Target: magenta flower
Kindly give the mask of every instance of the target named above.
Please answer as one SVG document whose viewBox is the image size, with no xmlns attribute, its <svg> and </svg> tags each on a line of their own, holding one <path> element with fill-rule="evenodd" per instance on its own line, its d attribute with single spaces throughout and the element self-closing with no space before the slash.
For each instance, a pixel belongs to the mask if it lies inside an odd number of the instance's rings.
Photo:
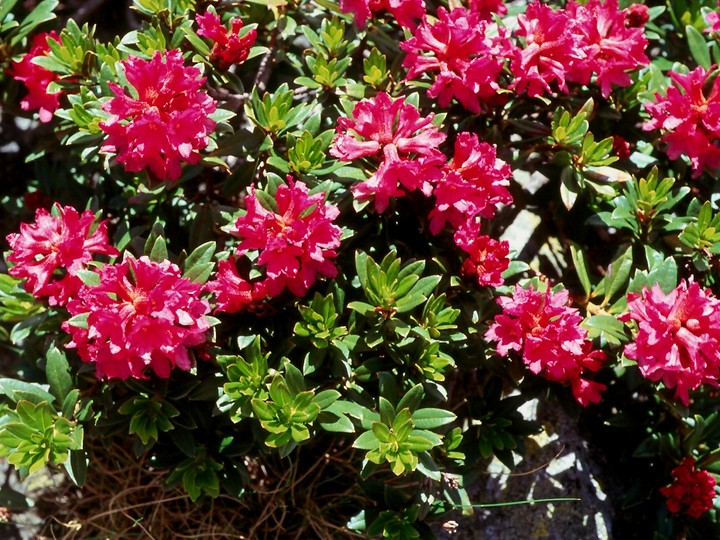
<svg viewBox="0 0 720 540">
<path fill-rule="evenodd" d="M 511 63 L 511 70 L 515 78 L 512 88 L 519 93 L 526 92 L 531 96 L 537 96 L 553 92 L 555 87 L 564 93 L 568 93 L 567 82 L 568 74 L 572 72 L 584 58 L 585 54 L 578 46 L 574 37 L 576 24 L 564 10 L 554 10 L 545 4 L 538 2 L 529 4 L 525 13 L 518 16 L 516 35 L 524 38 L 525 43 L 520 53 Z M 589 78 L 589 72 L 582 76 L 577 78 Z"/>
<path fill-rule="evenodd" d="M 599 370 L 605 361 L 605 353 L 592 350 L 592 343 L 587 339 L 587 331 L 580 326 L 582 319 L 577 309 L 568 306 L 568 292 L 564 290 L 556 293 L 535 291 L 533 287 L 525 289 L 516 284 L 513 298 L 501 297 L 497 301 L 504 311 L 498 315 L 484 336 L 488 339 L 497 342 L 497 353 L 506 357 L 511 350 L 521 353 L 524 362 L 533 374 L 544 376 L 548 380 L 560 383 L 570 383 L 574 397 L 583 406 L 599 402 L 601 392 L 606 386 L 584 378 L 585 373 Z"/>
<path fill-rule="evenodd" d="M 475 225 L 464 224 L 455 233 L 454 238 L 455 244 L 468 254 L 462 268 L 462 274 L 467 277 L 475 278 L 480 286 L 500 287 L 504 282 L 501 274 L 509 267 L 509 242 L 496 240 L 486 235 L 479 234 L 479 224 Z"/>
<path fill-rule="evenodd" d="M 368 19 L 378 12 L 387 11 L 394 20 L 401 26 L 413 30 L 416 25 L 416 21 L 422 18 L 425 14 L 425 5 L 424 0 L 340 0 L 340 8 L 343 13 L 353 13 L 355 24 L 362 29 L 365 25 Z"/>
<path fill-rule="evenodd" d="M 220 312 L 233 313 L 249 310 L 254 306 L 260 304 L 268 295 L 266 281 L 258 281 L 252 282 L 240 276 L 236 266 L 236 259 L 219 260 L 217 273 L 214 280 L 207 283 L 205 289 L 215 295 L 216 301 L 216 310 Z"/>
<path fill-rule="evenodd" d="M 508 10 L 504 3 L 504 0 L 469 0 L 468 10 L 477 13 L 484 19 L 491 20 L 493 14 L 501 15 L 506 15 Z"/>
<path fill-rule="evenodd" d="M 465 132 L 459 134 L 456 140 L 454 157 L 443 170 L 443 176 L 434 186 L 435 207 L 430 213 L 430 231 L 437 235 L 447 224 L 456 229 L 462 224 L 473 221 L 477 216 L 488 219 L 494 216 L 497 204 L 510 204 L 513 199 L 507 188 L 512 172 L 508 164 L 497 158 L 496 147 L 484 142 L 480 142 L 476 134 Z"/>
<path fill-rule="evenodd" d="M 147 368 L 151 368 L 158 377 L 168 378 L 174 366 L 189 372 L 193 364 L 188 349 L 204 343 L 210 324 L 206 316 L 210 310 L 208 302 L 200 298 L 203 285 L 183 278 L 179 267 L 167 260 L 159 264 L 145 257 L 137 259 L 127 256 L 121 264 L 103 266 L 99 273 L 99 285 L 83 288 L 77 297 L 68 302 L 68 310 L 73 317 L 86 316 L 86 324 L 63 323 L 62 328 L 73 337 L 67 348 L 76 348 L 83 362 L 95 362 L 98 378 L 141 379 L 147 378 Z"/>
<path fill-rule="evenodd" d="M 713 508 L 713 503 L 716 493 L 715 489 L 716 479 L 709 471 L 696 469 L 694 458 L 687 456 L 682 463 L 672 470 L 673 481 L 670 485 L 660 488 L 660 492 L 666 497 L 666 504 L 669 511 L 676 514 L 681 512 L 697 519 L 706 511 Z"/>
<path fill-rule="evenodd" d="M 720 85 L 717 78 L 709 79 L 709 73 L 699 66 L 687 74 L 669 73 L 674 84 L 667 89 L 666 97 L 655 94 L 656 103 L 649 103 L 644 106 L 652 118 L 642 127 L 646 130 L 661 129 L 663 134 L 662 141 L 667 144 L 667 154 L 673 160 L 685 155 L 689 158 L 694 172 L 693 176 L 699 176 L 705 168 L 714 169 L 720 167 L 720 148 L 717 143 L 720 138 Z M 712 81 L 712 86 L 705 92 L 709 81 Z"/>
<path fill-rule="evenodd" d="M 266 278 L 265 285 L 267 293 L 271 298 L 277 296 L 286 288 L 296 296 L 303 296 L 316 280 L 317 276 L 335 277 L 338 272 L 333 260 L 337 255 L 336 249 L 340 246 L 341 229 L 333 223 L 340 213 L 336 206 L 324 203 L 324 192 L 309 196 L 307 188 L 303 183 L 289 181 L 289 185 L 280 185 L 275 195 L 277 211 L 266 208 L 258 201 L 253 188 L 245 199 L 247 212 L 238 218 L 231 232 L 241 240 L 237 250 L 238 255 L 243 255 L 250 251 L 260 251 L 256 263 L 264 266 Z M 224 272 L 231 271 L 229 267 Z"/>
<path fill-rule="evenodd" d="M 401 48 L 408 53 L 402 65 L 408 69 L 407 79 L 415 79 L 424 73 L 433 74 L 434 80 L 427 93 L 428 97 L 437 98 L 440 107 L 448 107 L 454 97 L 469 111 L 477 113 L 481 112 L 481 104 L 486 103 L 497 95 L 499 80 L 506 58 L 515 54 L 515 48 L 510 41 L 506 30 L 484 20 L 480 14 L 468 11 L 463 8 L 456 8 L 449 12 L 440 6 L 437 13 L 438 19 L 432 22 L 426 17 L 411 39 L 401 43 Z"/>
<path fill-rule="evenodd" d="M 627 10 L 618 10 L 618 0 L 590 0 L 584 6 L 572 1 L 568 3 L 567 11 L 570 17 L 577 22 L 578 39 L 585 56 L 583 63 L 587 70 L 596 74 L 596 83 L 600 86 L 602 95 L 606 98 L 610 95 L 613 85 L 621 87 L 629 86 L 632 82 L 628 73 L 650 63 L 644 51 L 648 43 L 642 29 L 642 25 L 626 26 Z M 576 82 L 586 83 L 581 79 Z"/>
<path fill-rule="evenodd" d="M 699 284 L 692 281 L 683 282 L 667 295 L 657 284 L 650 289 L 645 287 L 641 294 L 628 293 L 628 312 L 620 318 L 625 321 L 634 320 L 638 325 L 638 330 L 634 343 L 627 345 L 624 350 L 625 356 L 636 361 L 643 376 L 655 382 L 661 381 L 668 389 L 675 388 L 675 397 L 685 404 L 689 404 L 689 391 L 697 389 L 702 383 L 717 386 L 720 373 L 720 302 L 709 290 L 700 288 Z"/>
<path fill-rule="evenodd" d="M 628 28 L 639 28 L 644 26 L 650 19 L 649 8 L 643 4 L 632 4 L 625 9 L 625 26 Z"/>
<path fill-rule="evenodd" d="M 590 0 L 585 6 L 571 0 L 565 9 L 554 10 L 539 1 L 529 5 L 525 14 L 518 17 L 518 28 L 516 35 L 524 38 L 525 45 L 520 54 L 511 64 L 511 69 L 516 78 L 512 86 L 518 92 L 526 91 L 531 96 L 537 96 L 557 90 L 568 94 L 567 82 L 589 84 L 594 73 L 603 97 L 609 96 L 613 85 L 628 86 L 632 82 L 628 73 L 650 63 L 644 52 L 648 42 L 640 25 L 643 15 L 642 9 L 619 10 L 617 0 Z"/>
<path fill-rule="evenodd" d="M 330 151 L 332 155 L 346 162 L 366 157 L 378 164 L 375 173 L 366 181 L 353 187 L 353 193 L 360 201 L 374 198 L 376 211 L 381 213 L 386 210 L 391 199 L 403 195 L 402 187 L 410 191 L 418 189 L 428 197 L 432 191 L 432 182 L 440 178 L 440 167 L 445 161 L 445 156 L 437 149 L 447 136 L 432 124 L 433 115 L 422 118 L 417 108 L 401 99 L 392 100 L 387 93 L 380 93 L 376 97 L 360 101 L 355 105 L 352 118 L 342 117 L 338 119 L 337 133 Z"/>
<path fill-rule="evenodd" d="M 52 215 L 43 208 L 37 209 L 34 224 L 20 224 L 20 233 L 14 233 L 6 236 L 12 252 L 6 259 L 15 265 L 7 272 L 12 276 L 21 279 L 26 279 L 25 288 L 36 298 L 47 297 L 50 305 L 65 305 L 71 297 L 75 295 L 83 283 L 76 274 L 85 267 L 93 258 L 93 254 L 119 255 L 118 251 L 108 243 L 106 220 L 93 228 L 95 216 L 89 209 L 81 214 L 69 206 L 64 207 L 55 202 Z"/>
<path fill-rule="evenodd" d="M 210 61 L 221 69 L 226 70 L 232 65 L 241 63 L 246 60 L 255 41 L 257 33 L 255 29 L 250 30 L 245 36 L 240 37 L 239 33 L 243 26 L 242 20 L 238 18 L 232 18 L 230 31 L 222 24 L 219 16 L 211 12 L 207 12 L 202 15 L 197 15 L 195 20 L 198 25 L 198 35 L 208 38 L 214 42 L 210 57 Z"/>
<path fill-rule="evenodd" d="M 710 26 L 704 30 L 706 32 L 720 32 L 720 11 L 715 10 L 707 14 L 706 22 Z M 720 0 L 718 0 L 718 9 L 720 9 Z"/>
<path fill-rule="evenodd" d="M 47 89 L 49 84 L 60 78 L 55 73 L 32 62 L 34 58 L 45 56 L 50 50 L 48 43 L 49 39 L 60 41 L 58 34 L 53 31 L 49 33 L 41 33 L 34 36 L 31 47 L 28 53 L 24 55 L 20 61 L 12 63 L 9 73 L 14 79 L 24 84 L 28 90 L 28 94 L 20 103 L 22 110 L 27 111 L 38 110 L 40 122 L 46 123 L 51 121 L 55 110 L 59 107 L 59 99 L 61 92 L 48 93 Z"/>
<path fill-rule="evenodd" d="M 116 83 L 108 83 L 116 97 L 103 105 L 103 109 L 113 115 L 106 123 L 100 123 L 100 128 L 109 135 L 100 150 L 104 152 L 117 154 L 117 161 L 123 164 L 128 172 L 147 170 L 155 178 L 161 180 L 177 180 L 180 176 L 182 162 L 193 164 L 200 162 L 201 157 L 199 151 L 207 146 L 210 133 L 215 129 L 215 122 L 209 117 L 216 109 L 215 101 L 201 90 L 205 81 L 197 68 L 184 65 L 180 50 L 173 50 L 164 54 L 157 50 L 150 62 L 132 55 L 122 62 L 126 77 L 131 86 L 130 96 Z"/>
</svg>

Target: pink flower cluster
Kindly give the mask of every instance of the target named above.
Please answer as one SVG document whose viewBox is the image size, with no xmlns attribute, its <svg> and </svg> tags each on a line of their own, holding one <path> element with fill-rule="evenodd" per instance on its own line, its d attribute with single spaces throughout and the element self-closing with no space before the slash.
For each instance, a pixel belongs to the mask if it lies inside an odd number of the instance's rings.
<svg viewBox="0 0 720 540">
<path fill-rule="evenodd" d="M 368 180 L 353 187 L 353 194 L 360 200 L 374 199 L 376 210 L 381 213 L 386 210 L 392 198 L 402 196 L 404 192 L 401 188 L 411 191 L 418 189 L 428 196 L 432 190 L 432 182 L 440 177 L 440 168 L 445 161 L 445 155 L 437 148 L 447 137 L 432 123 L 433 115 L 422 118 L 417 108 L 401 99 L 393 99 L 386 93 L 380 93 L 376 97 L 360 101 L 355 105 L 352 118 L 342 117 L 338 119 L 336 136 L 330 154 L 346 162 L 366 157 L 375 165 L 376 171 Z"/>
<path fill-rule="evenodd" d="M 628 312 L 620 318 L 625 321 L 634 320 L 638 325 L 638 331 L 634 342 L 625 347 L 625 356 L 636 361 L 643 376 L 655 382 L 661 381 L 669 389 L 675 389 L 675 397 L 687 406 L 689 402 L 689 391 L 697 389 L 702 383 L 717 386 L 720 375 L 720 302 L 709 290 L 700 288 L 699 284 L 692 281 L 682 283 L 667 295 L 656 284 L 649 290 L 646 286 L 640 294 L 628 293 Z"/>
<path fill-rule="evenodd" d="M 231 22 L 231 29 L 229 30 L 222 24 L 219 16 L 211 12 L 207 12 L 202 15 L 197 15 L 195 19 L 198 25 L 198 35 L 208 38 L 214 42 L 210 57 L 210 61 L 224 71 L 234 64 L 240 64 L 246 60 L 250 52 L 250 48 L 255 42 L 257 33 L 255 29 L 250 30 L 246 35 L 240 38 L 239 33 L 243 26 L 242 20 L 234 17 Z"/>
<path fill-rule="evenodd" d="M 691 162 L 695 177 L 699 176 L 705 169 L 717 169 L 720 165 L 720 88 L 718 80 L 700 66 L 686 74 L 671 72 L 669 74 L 674 84 L 667 89 L 666 97 L 656 94 L 656 103 L 646 103 L 645 107 L 652 117 L 643 127 L 646 130 L 660 129 L 662 133 L 662 140 L 667 146 L 666 152 L 671 159 L 676 159 L 683 155 L 687 156 Z M 710 81 L 712 86 L 706 89 Z"/>
<path fill-rule="evenodd" d="M 208 302 L 200 298 L 203 285 L 182 277 L 179 267 L 167 260 L 159 263 L 144 257 L 137 259 L 127 255 L 123 263 L 104 266 L 99 273 L 99 285 L 82 288 L 77 296 L 68 303 L 67 309 L 76 320 L 63 323 L 63 329 L 73 337 L 67 348 L 76 348 L 82 361 L 95 363 L 98 378 L 147 378 L 147 367 L 160 377 L 168 378 L 173 367 L 188 371 L 193 363 L 187 348 L 203 344 L 210 324 L 206 316 L 210 310 Z M 77 321 L 82 316 L 86 316 L 84 324 Z"/>
<path fill-rule="evenodd" d="M 240 258 L 251 252 L 259 253 L 254 263 L 264 269 L 264 280 L 252 282 L 239 275 L 235 258 L 221 262 L 216 279 L 205 286 L 216 295 L 218 311 L 235 312 L 257 303 L 268 297 L 279 296 L 286 288 L 294 295 L 303 296 L 319 276 L 334 277 L 338 274 L 333 260 L 337 255 L 336 249 L 340 246 L 341 229 L 332 222 L 340 215 L 336 206 L 324 203 L 324 193 L 309 195 L 304 183 L 288 180 L 288 184 L 278 186 L 275 196 L 277 209 L 269 209 L 262 205 L 253 187 L 245 199 L 246 212 L 237 219 L 230 232 L 240 239 L 236 254 Z"/>
<path fill-rule="evenodd" d="M 354 21 L 360 29 L 364 28 L 367 20 L 379 12 L 387 11 L 392 18 L 397 21 L 400 26 L 411 29 L 414 29 L 416 25 L 415 21 L 421 19 L 425 14 L 425 4 L 424 0 L 340 0 L 340 8 L 342 12 L 354 14 Z"/>
<path fill-rule="evenodd" d="M 558 90 L 568 94 L 568 83 L 589 84 L 593 75 L 604 97 L 610 95 L 613 85 L 626 86 L 632 83 L 628 72 L 650 63 L 644 52 L 647 45 L 647 38 L 638 24 L 647 20 L 647 10 L 645 6 L 635 5 L 630 9 L 619 10 L 618 0 L 590 0 L 584 5 L 570 0 L 565 9 L 555 10 L 540 2 L 535 2 L 529 5 L 525 14 L 518 16 L 518 28 L 515 35 L 524 39 L 524 46 L 511 62 L 511 70 L 515 80 L 510 87 L 519 92 L 526 92 L 531 96 L 538 96 Z"/>
<path fill-rule="evenodd" d="M 695 468 L 695 460 L 689 456 L 684 459 L 682 463 L 672 470 L 673 481 L 670 485 L 660 488 L 660 492 L 666 497 L 666 504 L 669 511 L 676 514 L 682 512 L 696 519 L 700 517 L 704 512 L 713 508 L 713 500 L 716 494 L 715 488 L 716 480 L 714 476 L 705 470 L 699 470 Z"/>
<path fill-rule="evenodd" d="M 494 216 L 498 204 L 510 204 L 513 200 L 508 188 L 512 171 L 508 164 L 497 157 L 496 147 L 485 142 L 480 142 L 476 134 L 464 132 L 457 135 L 454 147 L 454 156 L 442 169 L 442 176 L 435 181 L 432 193 L 435 198 L 435 207 L 430 213 L 430 231 L 437 235 L 447 224 L 456 229 L 463 224 L 474 222 L 476 218 L 490 219 Z"/>
<path fill-rule="evenodd" d="M 108 83 L 115 96 L 102 108 L 113 115 L 107 122 L 100 123 L 100 127 L 108 136 L 101 148 L 103 152 L 117 154 L 117 161 L 123 164 L 128 172 L 139 172 L 147 169 L 154 179 L 175 181 L 181 176 L 181 163 L 197 164 L 201 159 L 199 151 L 207 146 L 210 133 L 215 129 L 215 122 L 209 117 L 216 109 L 215 101 L 201 89 L 205 81 L 197 67 L 185 66 L 180 50 L 171 50 L 164 54 L 157 50 L 150 61 L 132 56 L 122 62 L 127 80 L 132 87 L 130 95 L 117 84 Z"/>
<path fill-rule="evenodd" d="M 468 254 L 461 269 L 462 275 L 469 278 L 475 278 L 479 285 L 497 287 L 503 285 L 502 273 L 509 267 L 509 243 L 505 241 L 498 241 L 486 235 L 480 234 L 480 224 L 476 222 L 468 222 L 460 226 L 454 234 L 454 240 L 457 246 Z"/>
<path fill-rule="evenodd" d="M 54 112 L 59 106 L 60 92 L 49 93 L 47 89 L 49 84 L 59 79 L 59 75 L 32 62 L 33 59 L 44 56 L 51 50 L 47 40 L 61 41 L 58 35 L 55 31 L 48 33 L 41 33 L 34 36 L 30 50 L 17 62 L 13 62 L 9 73 L 14 79 L 23 83 L 29 92 L 20 104 L 23 111 L 38 110 L 40 121 L 44 123 L 50 122 Z"/>
<path fill-rule="evenodd" d="M 711 12 L 707 14 L 706 21 L 709 26 L 705 31 L 710 32 L 716 33 L 720 32 L 720 11 L 716 11 Z M 720 0 L 718 0 L 718 9 L 720 10 Z"/>
<path fill-rule="evenodd" d="M 586 379 L 585 373 L 599 371 L 606 359 L 604 352 L 592 349 L 592 342 L 587 339 L 587 333 L 580 325 L 582 318 L 576 309 L 568 306 L 568 292 L 564 290 L 556 293 L 536 291 L 531 285 L 527 290 L 516 284 L 512 298 L 502 297 L 497 300 L 504 313 L 497 315 L 485 335 L 487 339 L 497 342 L 497 352 L 502 356 L 506 356 L 513 350 L 521 353 L 524 362 L 532 373 L 543 376 L 550 381 L 561 383 L 569 382 L 575 399 L 583 406 L 600 401 L 605 385 Z"/>
<path fill-rule="evenodd" d="M 53 208 L 53 215 L 43 208 L 37 209 L 34 224 L 20 224 L 20 233 L 14 233 L 6 236 L 12 252 L 6 259 L 15 265 L 7 272 L 12 276 L 26 280 L 25 287 L 36 298 L 47 297 L 50 305 L 65 305 L 81 288 L 82 282 L 78 276 L 79 271 L 84 270 L 95 254 L 102 254 L 113 256 L 119 255 L 118 251 L 108 243 L 107 232 L 107 222 L 103 221 L 94 228 L 95 215 L 88 210 L 80 214 L 70 206 L 62 206 L 56 203 Z"/>
<path fill-rule="evenodd" d="M 432 122 L 433 115 L 421 119 L 418 109 L 400 99 L 393 100 L 384 92 L 375 97 L 356 103 L 352 118 L 340 118 L 331 154 L 346 162 L 364 157 L 375 171 L 369 179 L 353 186 L 352 190 L 356 198 L 362 201 L 373 198 L 375 210 L 381 214 L 387 209 L 392 199 L 413 191 L 419 191 L 426 197 L 434 196 L 435 207 L 429 214 L 429 230 L 437 235 L 448 225 L 457 232 L 454 237 L 456 245 L 470 256 L 465 262 L 464 275 L 476 277 L 481 285 L 501 284 L 500 274 L 507 268 L 509 246 L 480 234 L 479 218 L 492 218 L 498 204 L 509 204 L 513 199 L 507 188 L 511 171 L 508 164 L 497 158 L 495 147 L 479 140 L 476 134 L 460 133 L 455 142 L 453 159 L 449 161 L 437 147 L 447 138 Z"/>
<path fill-rule="evenodd" d="M 401 43 L 401 48 L 408 53 L 402 66 L 408 68 L 407 79 L 416 79 L 424 73 L 434 73 L 434 80 L 427 92 L 428 97 L 437 99 L 441 107 L 448 107 L 454 97 L 467 109 L 476 113 L 481 112 L 481 106 L 495 98 L 500 87 L 499 80 L 506 60 L 515 50 L 506 29 L 484 19 L 481 13 L 469 11 L 463 8 L 456 8 L 449 12 L 440 6 L 434 23 L 426 17 L 411 39 Z"/>
</svg>

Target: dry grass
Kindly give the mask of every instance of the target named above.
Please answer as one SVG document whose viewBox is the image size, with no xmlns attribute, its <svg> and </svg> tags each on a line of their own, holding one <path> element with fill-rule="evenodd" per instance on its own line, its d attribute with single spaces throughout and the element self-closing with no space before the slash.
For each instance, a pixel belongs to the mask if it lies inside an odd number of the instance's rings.
<svg viewBox="0 0 720 540">
<path fill-rule="evenodd" d="M 154 540 L 177 539 L 250 539 L 254 540 L 324 538 L 362 538 L 343 526 L 362 507 L 363 497 L 356 489 L 357 471 L 352 464 L 353 450 L 350 446 L 328 448 L 326 452 L 312 455 L 309 450 L 301 449 L 290 466 L 289 461 L 270 457 L 267 461 L 247 460 L 246 465 L 250 478 L 247 491 L 240 499 L 224 495 L 214 499 L 205 497 L 193 503 L 180 487 L 168 489 L 166 483 L 170 470 L 152 470 L 145 460 L 135 458 L 129 450 L 114 444 L 109 450 L 99 446 L 90 450 L 91 456 L 87 480 L 81 490 L 69 483 L 59 492 L 46 493 L 38 502 L 39 509 L 48 517 L 40 540 L 134 539 L 139 538 Z"/>
</svg>

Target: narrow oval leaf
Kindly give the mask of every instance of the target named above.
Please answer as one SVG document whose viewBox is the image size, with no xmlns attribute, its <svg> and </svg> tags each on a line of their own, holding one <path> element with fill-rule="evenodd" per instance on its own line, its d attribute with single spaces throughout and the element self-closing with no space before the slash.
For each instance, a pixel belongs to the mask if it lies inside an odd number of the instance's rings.
<svg viewBox="0 0 720 540">
<path fill-rule="evenodd" d="M 708 70 L 712 64 L 710 53 L 706 40 L 700 32 L 691 25 L 687 25 L 685 29 L 686 30 L 688 45 L 692 56 L 696 63 L 701 66 L 706 70 Z"/>
<path fill-rule="evenodd" d="M 456 419 L 456 415 L 449 411 L 443 409 L 431 408 L 426 408 L 415 411 L 412 416 L 412 419 L 416 427 L 420 429 L 432 429 L 451 423 Z"/>
<path fill-rule="evenodd" d="M 54 344 L 47 353 L 46 376 L 52 392 L 59 402 L 62 402 L 71 390 L 73 386 L 73 382 L 68 361 L 63 351 L 59 350 Z"/>
</svg>

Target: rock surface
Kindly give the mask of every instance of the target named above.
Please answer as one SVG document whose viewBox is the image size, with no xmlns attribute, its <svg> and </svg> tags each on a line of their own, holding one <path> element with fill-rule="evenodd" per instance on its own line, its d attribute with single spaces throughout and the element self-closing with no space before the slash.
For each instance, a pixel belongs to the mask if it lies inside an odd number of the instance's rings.
<svg viewBox="0 0 720 540">
<path fill-rule="evenodd" d="M 457 527 L 448 524 L 438 532 L 438 538 L 445 540 L 612 540 L 613 509 L 603 481 L 603 470 L 579 433 L 575 422 L 558 404 L 545 401 L 532 401 L 522 411 L 526 418 L 539 420 L 546 430 L 529 438 L 525 455 L 517 458 L 517 465 L 512 473 L 497 460 L 491 461 L 486 482 L 481 482 L 471 490 L 470 497 L 474 504 L 492 504 L 545 499 L 571 498 L 578 500 L 488 507 L 479 509 L 470 517 L 454 517 Z"/>
</svg>

